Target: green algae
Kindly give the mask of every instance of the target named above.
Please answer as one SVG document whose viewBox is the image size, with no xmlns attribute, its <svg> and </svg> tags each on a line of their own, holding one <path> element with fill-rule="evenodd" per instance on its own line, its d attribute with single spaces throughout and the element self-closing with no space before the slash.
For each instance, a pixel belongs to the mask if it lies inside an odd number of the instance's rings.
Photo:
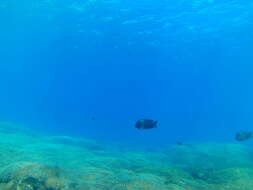
<svg viewBox="0 0 253 190">
<path fill-rule="evenodd" d="M 164 150 L 151 152 L 126 149 L 122 149 L 120 145 L 105 145 L 92 140 L 69 137 L 53 136 L 34 136 L 26 133 L 27 129 L 20 128 L 16 134 L 13 130 L 17 125 L 12 126 L 9 124 L 0 125 L 0 189 L 7 190 L 155 190 L 153 189 L 165 190 L 251 190 L 253 186 L 253 162 L 252 151 L 249 147 L 238 144 L 217 144 L 213 143 L 203 144 L 193 144 L 190 146 L 171 146 Z"/>
</svg>

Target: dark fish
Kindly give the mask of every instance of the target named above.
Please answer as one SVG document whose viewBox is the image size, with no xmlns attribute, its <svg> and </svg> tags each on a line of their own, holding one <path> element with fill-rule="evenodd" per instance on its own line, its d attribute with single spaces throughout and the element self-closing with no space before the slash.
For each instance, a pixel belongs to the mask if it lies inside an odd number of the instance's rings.
<svg viewBox="0 0 253 190">
<path fill-rule="evenodd" d="M 188 143 L 185 143 L 180 141 L 176 143 L 177 146 L 188 147 L 193 148 L 193 145 Z"/>
<path fill-rule="evenodd" d="M 237 132 L 235 138 L 237 141 L 245 141 L 251 139 L 253 136 L 253 132 L 245 131 L 240 131 L 242 132 Z"/>
<path fill-rule="evenodd" d="M 136 128 L 139 129 L 149 129 L 156 128 L 157 126 L 158 121 L 151 120 L 147 119 L 140 119 L 142 120 L 138 120 L 135 125 Z"/>
</svg>

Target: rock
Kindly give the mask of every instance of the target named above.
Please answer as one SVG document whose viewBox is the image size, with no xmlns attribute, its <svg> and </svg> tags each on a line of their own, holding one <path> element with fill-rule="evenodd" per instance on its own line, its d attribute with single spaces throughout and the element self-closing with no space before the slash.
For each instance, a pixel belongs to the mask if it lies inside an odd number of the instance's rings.
<svg viewBox="0 0 253 190">
<path fill-rule="evenodd" d="M 6 167 L 0 174 L 0 182 L 6 184 L 6 189 L 15 190 L 60 190 L 64 188 L 69 182 L 69 180 L 62 176 L 63 171 L 60 169 L 56 167 L 52 167 L 36 163 L 24 162 L 17 162 L 19 163 L 12 164 Z"/>
</svg>

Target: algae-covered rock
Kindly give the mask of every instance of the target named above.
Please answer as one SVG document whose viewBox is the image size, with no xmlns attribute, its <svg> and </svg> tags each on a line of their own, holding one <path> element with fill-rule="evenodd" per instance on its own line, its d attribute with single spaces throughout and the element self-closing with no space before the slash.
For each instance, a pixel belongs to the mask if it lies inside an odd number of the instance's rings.
<svg viewBox="0 0 253 190">
<path fill-rule="evenodd" d="M 155 151 L 151 151 L 132 149 L 121 149 L 121 146 L 104 145 L 95 141 L 79 138 L 60 136 L 46 137 L 41 135 L 37 136 L 28 135 L 24 133 L 15 132 L 17 128 L 6 124 L 0 127 L 0 190 L 152 190 L 156 189 L 161 190 L 252 190 L 253 184 L 253 152 L 251 148 L 243 145 L 233 144 L 219 144 L 215 143 L 201 144 L 190 144 L 178 146 L 172 146 L 164 150 Z"/>
<path fill-rule="evenodd" d="M 0 182 L 3 183 L 7 184 L 6 187 L 7 189 L 20 190 L 56 190 L 63 189 L 65 186 L 69 181 L 61 175 L 65 173 L 58 168 L 48 166 L 37 163 L 23 162 L 19 162 L 10 165 L 3 169 L 1 173 L 0 174 Z"/>
<path fill-rule="evenodd" d="M 201 144 L 195 144 L 184 146 L 175 146 L 170 148 L 163 153 L 167 156 L 167 162 L 168 162 L 179 167 L 188 167 L 190 166 L 196 168 L 210 168 L 223 169 L 233 167 L 253 167 L 253 163 L 252 161 L 253 155 L 253 151 L 247 147 L 239 144 L 228 144 L 205 143 Z"/>
</svg>

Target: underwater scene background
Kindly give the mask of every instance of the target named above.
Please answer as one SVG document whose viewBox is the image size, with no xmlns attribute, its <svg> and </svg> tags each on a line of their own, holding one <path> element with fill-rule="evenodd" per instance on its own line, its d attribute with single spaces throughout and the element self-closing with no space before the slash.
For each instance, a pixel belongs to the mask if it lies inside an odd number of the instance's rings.
<svg viewBox="0 0 253 190">
<path fill-rule="evenodd" d="M 10 0 L 0 0 L 0 142 L 0 189 L 7 190 L 169 190 L 253 190 L 253 153 L 251 140 L 237 142 L 234 135 L 239 131 L 252 131 L 253 121 L 252 52 L 253 36 L 253 2 L 249 0 L 179 0 L 175 1 L 165 0 L 28 0 L 24 1 Z M 146 130 L 135 129 L 135 122 L 140 119 L 152 119 L 159 122 L 157 128 Z"/>
</svg>

